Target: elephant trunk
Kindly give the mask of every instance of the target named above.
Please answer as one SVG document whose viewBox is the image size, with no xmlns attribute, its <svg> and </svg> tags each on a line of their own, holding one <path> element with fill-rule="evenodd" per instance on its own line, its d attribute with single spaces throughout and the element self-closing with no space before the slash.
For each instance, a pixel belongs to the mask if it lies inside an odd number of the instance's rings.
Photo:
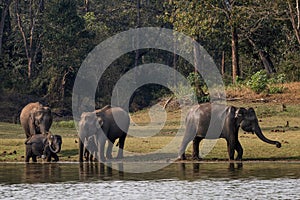
<svg viewBox="0 0 300 200">
<path fill-rule="evenodd" d="M 49 144 L 50 151 L 53 153 L 55 153 L 55 154 L 60 152 L 61 148 L 61 146 L 59 145 L 55 145 L 54 149 L 52 144 Z"/>
<path fill-rule="evenodd" d="M 254 130 L 255 134 L 259 137 L 258 138 L 267 143 L 271 144 L 276 145 L 277 148 L 280 148 L 281 147 L 281 143 L 280 142 L 271 140 L 265 137 L 262 132 L 260 128 L 261 127 L 256 127 L 255 132 Z"/>
<path fill-rule="evenodd" d="M 40 132 L 42 134 L 46 136 L 47 136 L 48 132 L 46 129 L 45 125 L 41 123 L 39 126 Z"/>
</svg>

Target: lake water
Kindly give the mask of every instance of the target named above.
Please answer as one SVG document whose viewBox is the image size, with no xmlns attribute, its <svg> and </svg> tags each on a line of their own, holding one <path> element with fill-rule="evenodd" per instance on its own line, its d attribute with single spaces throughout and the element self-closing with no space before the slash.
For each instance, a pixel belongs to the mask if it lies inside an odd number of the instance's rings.
<svg viewBox="0 0 300 200">
<path fill-rule="evenodd" d="M 145 173 L 131 173 L 123 172 L 122 169 L 128 165 L 136 165 L 139 163 L 111 163 L 109 166 L 97 163 L 88 164 L 70 163 L 31 164 L 17 163 L 0 163 L 0 199 L 233 199 L 300 199 L 300 162 L 250 162 L 236 163 L 220 162 L 210 163 L 204 162 L 202 163 L 174 163 L 157 171 Z M 150 165 L 159 165 L 159 163 L 147 163 Z"/>
</svg>

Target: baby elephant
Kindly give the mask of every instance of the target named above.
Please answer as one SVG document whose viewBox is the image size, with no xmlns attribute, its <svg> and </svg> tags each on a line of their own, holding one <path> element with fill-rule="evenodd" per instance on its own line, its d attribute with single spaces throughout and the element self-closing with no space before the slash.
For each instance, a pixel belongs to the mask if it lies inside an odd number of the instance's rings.
<svg viewBox="0 0 300 200">
<path fill-rule="evenodd" d="M 55 162 L 59 160 L 58 155 L 56 154 L 60 152 L 62 143 L 62 139 L 60 135 L 54 135 L 50 133 L 46 134 L 48 135 L 41 134 L 37 134 L 33 135 L 25 142 L 26 148 L 26 155 L 25 162 L 29 162 L 29 161 L 31 157 L 33 162 L 37 162 L 37 157 L 40 157 L 47 158 L 47 162 L 51 162 L 51 157 L 53 157 Z"/>
</svg>

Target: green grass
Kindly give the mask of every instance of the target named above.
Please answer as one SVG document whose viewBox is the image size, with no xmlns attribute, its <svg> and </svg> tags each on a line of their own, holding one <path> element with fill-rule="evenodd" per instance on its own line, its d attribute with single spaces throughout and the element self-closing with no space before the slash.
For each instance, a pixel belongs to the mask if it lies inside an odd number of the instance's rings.
<svg viewBox="0 0 300 200">
<path fill-rule="evenodd" d="M 239 135 L 244 151 L 244 160 L 300 160 L 300 105 L 287 105 L 287 111 L 282 111 L 280 105 L 272 104 L 255 103 L 243 105 L 246 107 L 254 107 L 260 120 L 260 125 L 266 137 L 272 140 L 277 140 L 282 143 L 282 147 L 277 149 L 274 145 L 266 144 L 254 135 L 250 134 L 245 134 L 241 130 Z M 128 136 L 125 143 L 125 151 L 124 156 L 127 157 L 138 154 L 147 154 L 152 153 L 166 146 L 170 141 L 175 140 L 174 146 L 168 147 L 174 155 L 175 160 L 182 137 L 174 138 L 180 125 L 180 111 L 167 111 L 167 120 L 162 130 L 157 134 L 151 137 L 136 137 Z M 0 161 L 24 161 L 25 149 L 24 140 L 25 142 L 25 135 L 20 124 L 0 123 Z M 77 131 L 74 127 L 74 123 L 70 121 L 55 123 L 51 129 L 54 134 L 60 134 L 63 138 L 63 144 L 61 154 L 59 152 L 60 160 L 65 161 L 78 161 L 78 140 Z M 228 158 L 225 139 L 219 139 L 213 149 L 205 158 L 209 160 L 227 160 Z M 132 120 L 142 127 L 134 127 L 142 134 L 146 125 L 150 122 L 149 113 L 145 110 L 131 115 Z M 192 145 L 190 144 L 186 152 L 189 157 L 192 151 Z M 118 149 L 114 145 L 113 155 L 116 155 Z M 285 127 L 288 120 L 289 122 L 289 127 Z M 234 103 L 238 106 L 242 106 L 240 103 Z"/>
</svg>

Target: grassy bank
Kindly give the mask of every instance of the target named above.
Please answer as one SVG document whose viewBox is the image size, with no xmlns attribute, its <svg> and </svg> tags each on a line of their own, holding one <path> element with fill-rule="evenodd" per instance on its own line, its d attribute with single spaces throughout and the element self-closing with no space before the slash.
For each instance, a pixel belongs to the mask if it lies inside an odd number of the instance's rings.
<svg viewBox="0 0 300 200">
<path fill-rule="evenodd" d="M 247 134 L 240 130 L 240 141 L 244 149 L 244 154 L 243 158 L 246 160 L 300 160 L 300 105 L 287 104 L 283 112 L 281 104 L 269 103 L 254 103 L 228 102 L 238 106 L 251 106 L 255 108 L 260 121 L 260 125 L 266 137 L 272 140 L 279 140 L 282 144 L 282 148 L 279 149 L 274 146 L 262 142 L 255 135 Z M 160 132 L 150 137 L 127 137 L 125 145 L 125 157 L 129 158 L 138 155 L 142 156 L 162 148 L 171 141 L 176 140 L 175 145 L 169 148 L 175 160 L 177 152 L 181 140 L 180 136 L 175 138 L 178 128 L 180 128 L 180 111 L 167 111 L 167 120 Z M 25 136 L 19 124 L 0 123 L 0 161 L 24 161 L 25 149 L 24 141 Z M 59 155 L 62 161 L 78 161 L 78 143 L 77 132 L 71 122 L 55 123 L 52 128 L 53 133 L 62 135 L 63 139 L 62 151 Z M 228 158 L 225 139 L 219 139 L 213 149 L 205 158 L 208 160 L 225 160 Z M 132 126 L 135 131 L 142 134 L 145 132 L 144 126 L 150 122 L 150 118 L 147 109 L 131 115 L 132 120 L 141 127 Z M 187 155 L 191 155 L 191 144 L 187 150 Z M 114 147 L 113 153 L 116 155 L 117 147 Z M 288 121 L 289 127 L 285 127 Z"/>
</svg>

